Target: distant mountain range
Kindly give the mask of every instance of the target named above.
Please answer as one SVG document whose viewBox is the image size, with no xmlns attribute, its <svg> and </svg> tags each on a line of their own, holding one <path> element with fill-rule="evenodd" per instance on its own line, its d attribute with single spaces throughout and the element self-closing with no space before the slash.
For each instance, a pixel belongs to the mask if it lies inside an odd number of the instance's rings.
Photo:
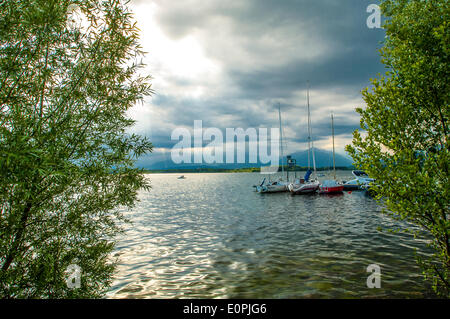
<svg viewBox="0 0 450 319">
<path fill-rule="evenodd" d="M 169 156 L 165 156 L 164 160 L 149 164 L 143 163 L 139 165 L 140 167 L 151 170 L 189 169 L 208 168 L 233 169 L 265 166 L 264 164 L 258 163 L 252 163 L 230 164 L 225 163 L 221 164 L 197 164 L 193 163 L 189 164 L 174 164 Z M 332 152 L 316 148 L 314 149 L 316 165 L 317 168 L 324 167 L 332 167 L 333 163 Z M 302 151 L 289 154 L 296 160 L 297 166 L 301 166 L 305 167 L 308 166 L 308 151 Z M 351 158 L 338 154 L 335 157 L 337 167 L 348 167 L 352 166 L 352 162 Z M 286 166 L 286 158 L 284 162 Z M 311 167 L 312 165 L 312 158 L 311 160 Z"/>
<path fill-rule="evenodd" d="M 332 167 L 333 163 L 333 153 L 325 150 L 314 148 L 316 167 Z M 302 166 L 304 167 L 308 165 L 308 151 L 306 150 L 290 154 L 292 158 L 296 159 L 297 166 Z M 352 159 L 348 157 L 338 154 L 336 154 L 335 157 L 336 166 L 345 167 L 352 166 Z M 312 157 L 311 159 L 311 167 L 312 165 Z"/>
</svg>

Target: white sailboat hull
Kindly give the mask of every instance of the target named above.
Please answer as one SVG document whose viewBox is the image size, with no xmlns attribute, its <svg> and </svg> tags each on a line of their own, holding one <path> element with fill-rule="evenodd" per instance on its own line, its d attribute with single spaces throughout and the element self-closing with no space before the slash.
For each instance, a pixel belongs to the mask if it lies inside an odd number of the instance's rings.
<svg viewBox="0 0 450 319">
<path fill-rule="evenodd" d="M 313 182 L 309 182 L 301 184 L 293 184 L 293 183 L 288 186 L 289 191 L 293 194 L 295 195 L 300 194 L 307 194 L 314 193 L 318 190 L 320 183 L 317 181 L 311 181 Z"/>
<path fill-rule="evenodd" d="M 256 190 L 260 193 L 272 193 L 285 192 L 289 189 L 287 189 L 287 185 L 283 184 L 276 184 L 274 185 L 267 185 L 257 186 Z"/>
</svg>

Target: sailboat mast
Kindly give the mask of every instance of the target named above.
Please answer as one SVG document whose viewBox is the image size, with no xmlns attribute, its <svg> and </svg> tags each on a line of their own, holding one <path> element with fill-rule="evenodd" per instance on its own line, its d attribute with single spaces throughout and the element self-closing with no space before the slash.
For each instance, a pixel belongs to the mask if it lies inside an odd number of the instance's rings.
<svg viewBox="0 0 450 319">
<path fill-rule="evenodd" d="M 334 180 L 336 180 L 336 175 L 335 158 L 335 149 L 334 132 L 334 117 L 332 112 L 331 116 L 332 124 L 332 136 L 333 152 L 333 164 Z"/>
<path fill-rule="evenodd" d="M 312 152 L 312 156 L 314 173 L 315 178 L 317 179 L 316 166 L 315 158 L 314 147 L 312 139 L 311 117 L 310 113 L 309 96 L 309 80 L 308 83 L 307 97 L 308 117 L 308 125 L 309 135 L 308 140 L 309 138 L 309 153 Z"/>
<path fill-rule="evenodd" d="M 308 118 L 307 122 L 308 132 L 308 169 L 309 171 L 311 164 L 310 166 L 311 159 L 310 161 L 311 155 L 311 140 L 310 121 L 310 116 L 309 97 L 309 81 L 306 83 L 308 84 L 307 89 L 307 112 Z"/>
<path fill-rule="evenodd" d="M 279 112 L 279 121 L 280 139 L 280 147 L 281 159 L 282 177 L 284 174 L 284 162 L 283 145 L 282 129 L 281 122 L 281 114 L 280 103 L 278 104 Z"/>
</svg>

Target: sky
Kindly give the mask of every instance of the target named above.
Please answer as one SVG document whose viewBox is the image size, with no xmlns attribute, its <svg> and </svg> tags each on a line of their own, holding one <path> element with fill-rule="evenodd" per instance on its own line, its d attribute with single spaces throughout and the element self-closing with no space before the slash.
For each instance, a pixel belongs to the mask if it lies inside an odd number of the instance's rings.
<svg viewBox="0 0 450 319">
<path fill-rule="evenodd" d="M 280 1 L 258 0 L 221 1 L 211 0 L 132 0 L 130 5 L 141 33 L 141 45 L 147 53 L 145 57 L 146 71 L 153 77 L 152 84 L 155 94 L 145 99 L 144 103 L 131 109 L 129 115 L 138 122 L 131 131 L 147 136 L 156 147 L 151 155 L 140 159 L 139 164 L 147 167 L 167 156 L 178 141 L 171 140 L 171 132 L 178 127 L 193 130 L 195 120 L 203 120 L 203 128 L 270 128 L 279 126 L 278 103 L 281 108 L 284 143 L 288 153 L 305 150 L 307 146 L 307 122 L 306 99 L 307 80 L 310 82 L 310 97 L 311 117 L 314 146 L 331 151 L 331 112 L 334 116 L 336 152 L 343 154 L 345 145 L 351 143 L 353 130 L 360 128 L 360 117 L 355 111 L 355 107 L 364 107 L 361 90 L 370 85 L 370 79 L 386 71 L 380 61 L 379 51 L 385 34 L 383 29 L 368 28 L 366 21 L 370 14 L 365 10 L 377 0 L 286 0 Z"/>
</svg>

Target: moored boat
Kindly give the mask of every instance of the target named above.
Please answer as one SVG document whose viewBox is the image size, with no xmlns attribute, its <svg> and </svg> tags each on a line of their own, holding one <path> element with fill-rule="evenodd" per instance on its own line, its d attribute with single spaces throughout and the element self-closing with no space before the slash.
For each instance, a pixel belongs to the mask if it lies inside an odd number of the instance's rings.
<svg viewBox="0 0 450 319">
<path fill-rule="evenodd" d="M 319 187 L 320 183 L 317 181 L 311 181 L 311 182 L 295 184 L 293 183 L 289 184 L 288 188 L 291 193 L 291 194 L 295 195 L 308 194 L 316 193 Z"/>
<path fill-rule="evenodd" d="M 288 185 L 288 190 L 294 195 L 308 194 L 315 193 L 318 189 L 320 184 L 318 180 L 309 180 L 310 175 L 311 177 L 312 171 L 308 170 L 306 174 L 304 179 L 300 179 L 295 181 L 295 182 Z"/>
<path fill-rule="evenodd" d="M 345 191 L 364 190 L 370 183 L 374 181 L 374 179 L 370 178 L 364 171 L 358 170 L 353 170 L 352 173 L 355 177 L 356 178 L 345 183 L 344 184 L 344 189 Z"/>
<path fill-rule="evenodd" d="M 333 156 L 333 173 L 334 179 L 332 180 L 327 180 L 323 181 L 319 187 L 319 194 L 329 194 L 342 193 L 344 189 L 344 187 L 342 183 L 338 182 L 336 177 L 335 158 L 335 153 L 334 132 L 334 118 L 332 113 L 331 117 L 332 129 L 332 134 Z"/>
<path fill-rule="evenodd" d="M 320 183 L 317 178 L 316 166 L 315 159 L 314 146 L 312 138 L 311 117 L 310 113 L 309 94 L 309 83 L 308 81 L 307 98 L 307 109 L 308 121 L 307 119 L 308 127 L 308 170 L 305 175 L 304 179 L 299 179 L 288 185 L 289 192 L 294 195 L 307 194 L 316 193 L 319 187 Z M 310 154 L 312 154 L 312 158 L 314 173 L 314 178 L 310 180 L 310 177 L 313 172 L 310 168 Z"/>
<path fill-rule="evenodd" d="M 318 189 L 319 194 L 329 194 L 342 193 L 344 189 L 344 185 L 340 183 L 339 183 L 335 180 L 326 180 L 322 182 L 322 183 L 319 187 L 319 191 Z"/>
<path fill-rule="evenodd" d="M 278 181 L 270 182 L 270 174 L 267 182 L 265 177 L 260 185 L 255 186 L 255 190 L 259 193 L 273 193 L 284 192 L 288 191 L 288 187 L 289 181 L 284 182 L 281 177 Z M 282 129 L 281 114 L 281 108 L 279 103 L 278 107 L 280 128 L 280 141 L 279 146 L 280 144 L 281 162 L 281 173 L 284 177 L 284 168 L 283 141 Z M 278 171 L 278 165 L 275 170 Z M 287 175 L 286 178 L 287 180 Z"/>
<path fill-rule="evenodd" d="M 259 193 L 269 193 L 286 192 L 287 190 L 287 183 L 282 181 L 275 181 L 277 182 L 273 182 L 264 184 L 264 182 L 256 187 L 256 191 Z"/>
</svg>

